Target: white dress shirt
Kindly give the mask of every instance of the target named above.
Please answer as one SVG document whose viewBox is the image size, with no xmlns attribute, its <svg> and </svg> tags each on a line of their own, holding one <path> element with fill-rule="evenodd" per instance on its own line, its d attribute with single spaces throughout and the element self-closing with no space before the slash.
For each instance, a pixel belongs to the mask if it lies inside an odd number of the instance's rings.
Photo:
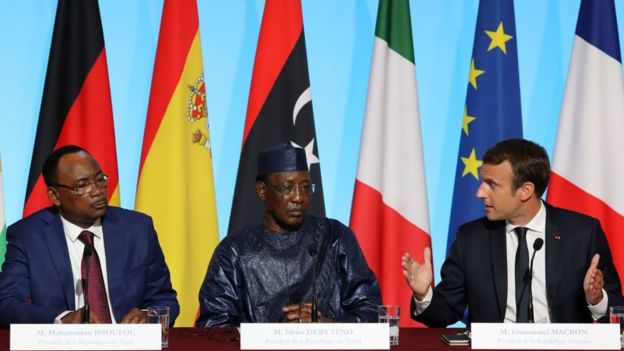
<svg viewBox="0 0 624 351">
<path fill-rule="evenodd" d="M 534 321 L 537 323 L 548 323 L 550 320 L 546 296 L 545 259 L 546 245 L 545 238 L 546 216 L 545 206 L 541 204 L 539 211 L 533 219 L 523 227 L 527 228 L 526 239 L 529 257 L 530 260 L 534 251 L 533 245 L 537 238 L 541 238 L 544 242 L 543 246 L 535 255 L 533 262 L 532 295 L 534 310 Z M 515 270 L 515 266 L 516 254 L 519 242 L 514 230 L 518 226 L 507 222 L 506 227 L 506 256 L 508 277 L 507 282 L 507 298 L 504 322 L 508 322 L 512 323 L 516 321 Z"/>
<path fill-rule="evenodd" d="M 84 229 L 68 221 L 61 215 L 61 219 L 68 249 L 73 278 L 75 305 L 77 310 L 84 306 L 84 295 L 82 287 L 82 282 L 81 265 L 84 248 L 85 246 L 78 238 L 82 231 L 87 230 L 94 234 L 94 247 L 99 257 L 109 308 L 111 315 L 112 322 L 115 323 L 115 319 L 112 310 L 108 284 L 106 259 L 102 225 L 99 219 L 89 228 Z M 73 311 L 65 311 L 55 318 L 55 323 L 61 323 L 61 319 L 66 315 Z"/>
<path fill-rule="evenodd" d="M 536 253 L 533 264 L 532 299 L 534 307 L 534 315 L 536 323 L 550 323 L 550 317 L 547 303 L 546 286 L 545 260 L 546 248 L 545 232 L 546 224 L 546 208 L 542 202 L 539 211 L 531 221 L 522 227 L 528 228 L 526 239 L 529 252 L 529 259 L 533 254 L 533 243 L 538 238 L 544 239 L 544 244 L 540 250 Z M 506 256 L 508 277 L 507 282 L 507 301 L 504 322 L 512 323 L 516 321 L 515 274 L 515 258 L 518 245 L 518 238 L 513 230 L 518 226 L 507 222 L 506 227 Z M 598 304 L 587 306 L 593 317 L 596 320 L 606 315 L 608 304 L 608 296 L 603 288 L 603 299 Z M 413 296 L 413 298 L 417 305 L 413 315 L 420 315 L 429 305 L 433 296 L 433 292 L 430 287 L 425 297 L 421 302 Z"/>
</svg>

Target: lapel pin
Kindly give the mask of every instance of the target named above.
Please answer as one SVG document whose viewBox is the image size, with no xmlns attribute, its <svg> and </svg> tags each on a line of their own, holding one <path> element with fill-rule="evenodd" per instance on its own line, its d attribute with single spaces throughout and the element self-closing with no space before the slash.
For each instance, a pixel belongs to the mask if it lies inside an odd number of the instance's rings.
<svg viewBox="0 0 624 351">
<path fill-rule="evenodd" d="M 560 240 L 561 238 L 557 233 L 554 237 L 555 240 Z"/>
</svg>

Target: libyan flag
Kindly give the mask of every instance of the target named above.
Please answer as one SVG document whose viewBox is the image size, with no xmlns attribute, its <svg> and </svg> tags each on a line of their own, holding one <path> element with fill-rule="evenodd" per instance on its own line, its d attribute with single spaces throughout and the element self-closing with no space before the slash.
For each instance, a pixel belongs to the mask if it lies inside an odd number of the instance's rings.
<svg viewBox="0 0 624 351">
<path fill-rule="evenodd" d="M 261 221 L 265 212 L 264 207 L 256 193 L 255 186 L 255 179 L 257 171 L 257 153 L 278 143 L 288 142 L 305 149 L 312 182 L 316 184 L 316 191 L 312 198 L 308 212 L 321 216 L 325 214 L 319 157 L 312 107 L 301 6 L 300 1 L 267 0 L 265 6 L 259 37 L 251 85 L 238 173 L 229 226 L 229 232 L 247 224 L 257 223 Z"/>
<path fill-rule="evenodd" d="M 379 6 L 374 42 L 373 54 L 365 116 L 351 216 L 350 226 L 355 232 L 369 265 L 379 280 L 384 303 L 401 305 L 401 327 L 418 325 L 410 317 L 411 290 L 406 283 L 400 265 L 400 256 L 407 251 L 422 264 L 424 250 L 431 247 L 427 201 L 413 48 L 409 4 L 407 0 L 381 0 Z"/>
<path fill-rule="evenodd" d="M 40 112 L 27 187 L 24 211 L 24 217 L 51 204 L 47 197 L 47 191 L 41 173 L 43 163 L 51 152 L 61 146 L 71 144 L 80 146 L 88 150 L 99 163 L 104 173 L 109 176 L 107 198 L 112 205 L 119 205 L 119 190 L 113 118 L 105 49 L 98 4 L 97 0 L 59 0 L 57 10 Z"/>
</svg>

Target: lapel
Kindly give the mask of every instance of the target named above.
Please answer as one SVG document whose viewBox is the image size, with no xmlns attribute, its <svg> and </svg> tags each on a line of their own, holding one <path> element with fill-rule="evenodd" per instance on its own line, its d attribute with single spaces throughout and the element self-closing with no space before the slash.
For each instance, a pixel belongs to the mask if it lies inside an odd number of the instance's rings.
<svg viewBox="0 0 624 351">
<path fill-rule="evenodd" d="M 113 284 L 120 282 L 124 274 L 124 261 L 118 258 L 127 256 L 121 253 L 124 249 L 123 244 L 123 235 L 119 223 L 119 217 L 112 207 L 108 207 L 107 211 L 102 220 L 102 226 L 105 250 L 106 254 L 107 276 L 109 291 L 109 297 L 114 315 L 113 317 L 119 321 L 122 316 L 118 316 L 118 312 L 115 307 L 119 305 L 116 301 L 120 297 L 117 295 L 122 293 L 118 287 Z"/>
<path fill-rule="evenodd" d="M 546 287 L 548 306 L 554 306 L 556 305 L 552 302 L 557 300 L 561 279 L 561 275 L 563 271 L 561 255 L 563 251 L 564 241 L 562 238 L 558 227 L 553 219 L 556 215 L 554 212 L 554 208 L 545 204 L 546 208 L 546 233 L 545 238 L 546 262 L 545 273 Z"/>
<path fill-rule="evenodd" d="M 499 321 L 503 321 L 506 310 L 507 296 L 507 277 L 506 246 L 506 239 L 504 222 L 502 222 L 502 226 L 497 226 L 489 231 L 492 266 L 495 292 L 497 297 L 499 317 Z"/>
<path fill-rule="evenodd" d="M 66 303 L 69 310 L 75 310 L 75 288 L 73 282 L 73 276 L 68 248 L 62 223 L 59 214 L 55 211 L 51 210 L 47 210 L 42 219 L 46 223 L 42 229 L 44 239 L 47 245 L 51 259 L 58 276 L 58 280 L 62 287 Z"/>
</svg>

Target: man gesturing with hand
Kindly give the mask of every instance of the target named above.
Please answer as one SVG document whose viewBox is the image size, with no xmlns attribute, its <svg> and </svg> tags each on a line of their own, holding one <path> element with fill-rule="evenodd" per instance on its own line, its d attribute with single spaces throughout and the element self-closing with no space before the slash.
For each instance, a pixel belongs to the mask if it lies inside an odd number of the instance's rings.
<svg viewBox="0 0 624 351">
<path fill-rule="evenodd" d="M 533 142 L 521 139 L 510 139 L 496 144 L 484 154 L 480 173 L 482 181 L 475 195 L 484 203 L 485 217 L 459 226 L 456 238 L 441 269 L 441 282 L 432 289 L 431 252 L 427 247 L 424 252 L 424 262 L 418 262 L 407 252 L 402 258 L 403 273 L 412 292 L 411 317 L 430 326 L 445 327 L 467 316 L 466 322 L 541 322 L 574 323 L 606 320 L 608 307 L 623 304 L 620 283 L 605 236 L 598 220 L 585 215 L 551 206 L 540 199 L 549 182 L 550 168 L 548 157 L 544 149 Z M 540 239 L 544 245 L 536 244 Z"/>
</svg>

